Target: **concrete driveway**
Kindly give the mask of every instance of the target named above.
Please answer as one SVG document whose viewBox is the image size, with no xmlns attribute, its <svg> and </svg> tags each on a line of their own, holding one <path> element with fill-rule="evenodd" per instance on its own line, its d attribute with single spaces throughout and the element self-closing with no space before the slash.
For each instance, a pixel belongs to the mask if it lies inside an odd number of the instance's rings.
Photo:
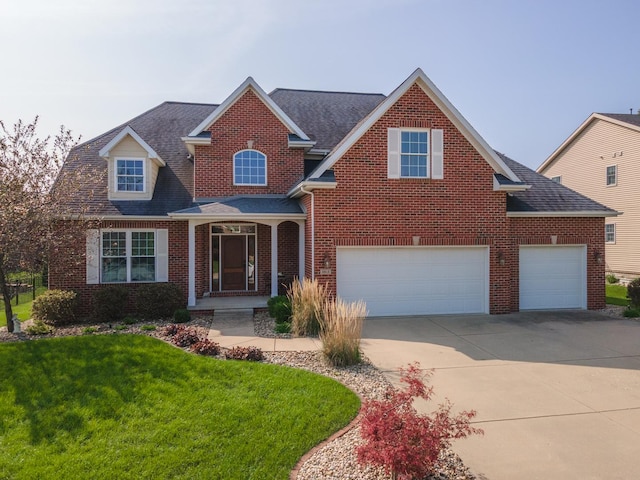
<svg viewBox="0 0 640 480">
<path fill-rule="evenodd" d="M 492 480 L 561 479 L 640 479 L 640 321 L 614 318 L 596 312 L 565 311 L 561 312 L 534 312 L 503 315 L 432 316 L 366 319 L 362 345 L 365 354 L 397 384 L 396 368 L 418 360 L 422 367 L 435 369 L 432 379 L 438 402 L 447 396 L 454 404 L 454 410 L 475 409 L 478 413 L 475 425 L 484 429 L 485 435 L 457 441 L 453 448 L 478 477 Z"/>
</svg>

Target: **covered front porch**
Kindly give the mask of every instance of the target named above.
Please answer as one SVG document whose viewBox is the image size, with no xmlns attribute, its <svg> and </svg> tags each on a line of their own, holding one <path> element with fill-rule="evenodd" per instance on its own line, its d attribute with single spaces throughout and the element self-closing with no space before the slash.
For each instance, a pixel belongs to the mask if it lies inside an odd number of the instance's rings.
<svg viewBox="0 0 640 480">
<path fill-rule="evenodd" d="M 305 276 L 305 230 L 306 216 L 296 200 L 278 196 L 259 196 L 255 197 L 233 197 L 204 204 L 171 214 L 173 218 L 187 220 L 188 262 L 188 307 L 193 310 L 207 310 L 241 308 L 265 308 L 268 297 L 278 295 L 281 284 L 292 281 L 294 277 Z"/>
</svg>

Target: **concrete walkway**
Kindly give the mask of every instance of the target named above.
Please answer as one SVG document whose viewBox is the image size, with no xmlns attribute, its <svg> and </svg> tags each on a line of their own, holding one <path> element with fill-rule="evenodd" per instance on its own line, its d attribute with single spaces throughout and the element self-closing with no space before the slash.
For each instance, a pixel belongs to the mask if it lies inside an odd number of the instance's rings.
<svg viewBox="0 0 640 480">
<path fill-rule="evenodd" d="M 423 367 L 436 370 L 431 380 L 439 403 L 446 396 L 454 403 L 454 410 L 475 409 L 478 413 L 476 425 L 485 430 L 485 435 L 456 441 L 453 448 L 480 479 L 503 480 L 640 479 L 640 320 L 613 318 L 591 311 L 524 313 L 494 316 L 489 315 L 374 318 L 366 320 L 362 345 L 365 354 L 395 382 L 399 379 L 394 369 L 418 360 Z"/>
<path fill-rule="evenodd" d="M 232 309 L 224 311 L 220 310 L 215 312 L 209 333 L 208 338 L 218 343 L 223 347 L 230 348 L 237 346 L 255 346 L 266 352 L 271 351 L 312 351 L 321 349 L 321 344 L 318 338 L 269 338 L 259 337 L 254 333 L 253 310 Z"/>
</svg>

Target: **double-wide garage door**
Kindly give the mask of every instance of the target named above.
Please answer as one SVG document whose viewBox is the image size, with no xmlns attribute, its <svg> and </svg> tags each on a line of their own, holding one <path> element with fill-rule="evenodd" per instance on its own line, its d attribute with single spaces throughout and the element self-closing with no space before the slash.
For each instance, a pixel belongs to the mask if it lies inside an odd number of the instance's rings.
<svg viewBox="0 0 640 480">
<path fill-rule="evenodd" d="M 488 247 L 344 247 L 337 249 L 337 292 L 340 297 L 348 301 L 365 300 L 369 316 L 468 313 L 488 313 L 489 282 Z"/>
<path fill-rule="evenodd" d="M 587 304 L 586 285 L 586 246 L 521 246 L 519 255 L 520 259 L 519 268 L 520 310 L 543 309 L 585 309 Z"/>
</svg>

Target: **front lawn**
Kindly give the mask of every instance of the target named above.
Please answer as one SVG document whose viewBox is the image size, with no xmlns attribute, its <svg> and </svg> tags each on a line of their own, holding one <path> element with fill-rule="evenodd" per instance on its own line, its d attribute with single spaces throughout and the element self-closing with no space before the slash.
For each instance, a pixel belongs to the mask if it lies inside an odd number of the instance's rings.
<svg viewBox="0 0 640 480">
<path fill-rule="evenodd" d="M 12 300 L 12 310 L 14 314 L 18 315 L 18 319 L 22 321 L 30 319 L 31 315 L 33 300 L 32 292 L 19 293 L 19 304 L 15 305 L 15 299 Z M 2 300 L 0 294 L 0 327 L 6 326 L 6 317 L 4 309 L 4 303 Z M 36 290 L 36 297 L 48 289 L 45 287 L 38 287 Z"/>
<path fill-rule="evenodd" d="M 157 479 L 287 479 L 290 471 L 301 456 L 320 441 L 348 423 L 358 413 L 359 401 L 356 395 L 333 380 L 304 371 L 267 364 L 219 360 L 187 353 L 158 340 L 138 335 L 103 335 L 47 339 L 0 345 L 0 365 L 4 366 L 0 380 L 0 477 L 16 479 L 48 478 Z"/>
<path fill-rule="evenodd" d="M 627 296 L 627 287 L 623 285 L 615 284 L 606 284 L 606 303 L 608 304 L 626 306 L 630 303 L 629 302 Z"/>
</svg>

